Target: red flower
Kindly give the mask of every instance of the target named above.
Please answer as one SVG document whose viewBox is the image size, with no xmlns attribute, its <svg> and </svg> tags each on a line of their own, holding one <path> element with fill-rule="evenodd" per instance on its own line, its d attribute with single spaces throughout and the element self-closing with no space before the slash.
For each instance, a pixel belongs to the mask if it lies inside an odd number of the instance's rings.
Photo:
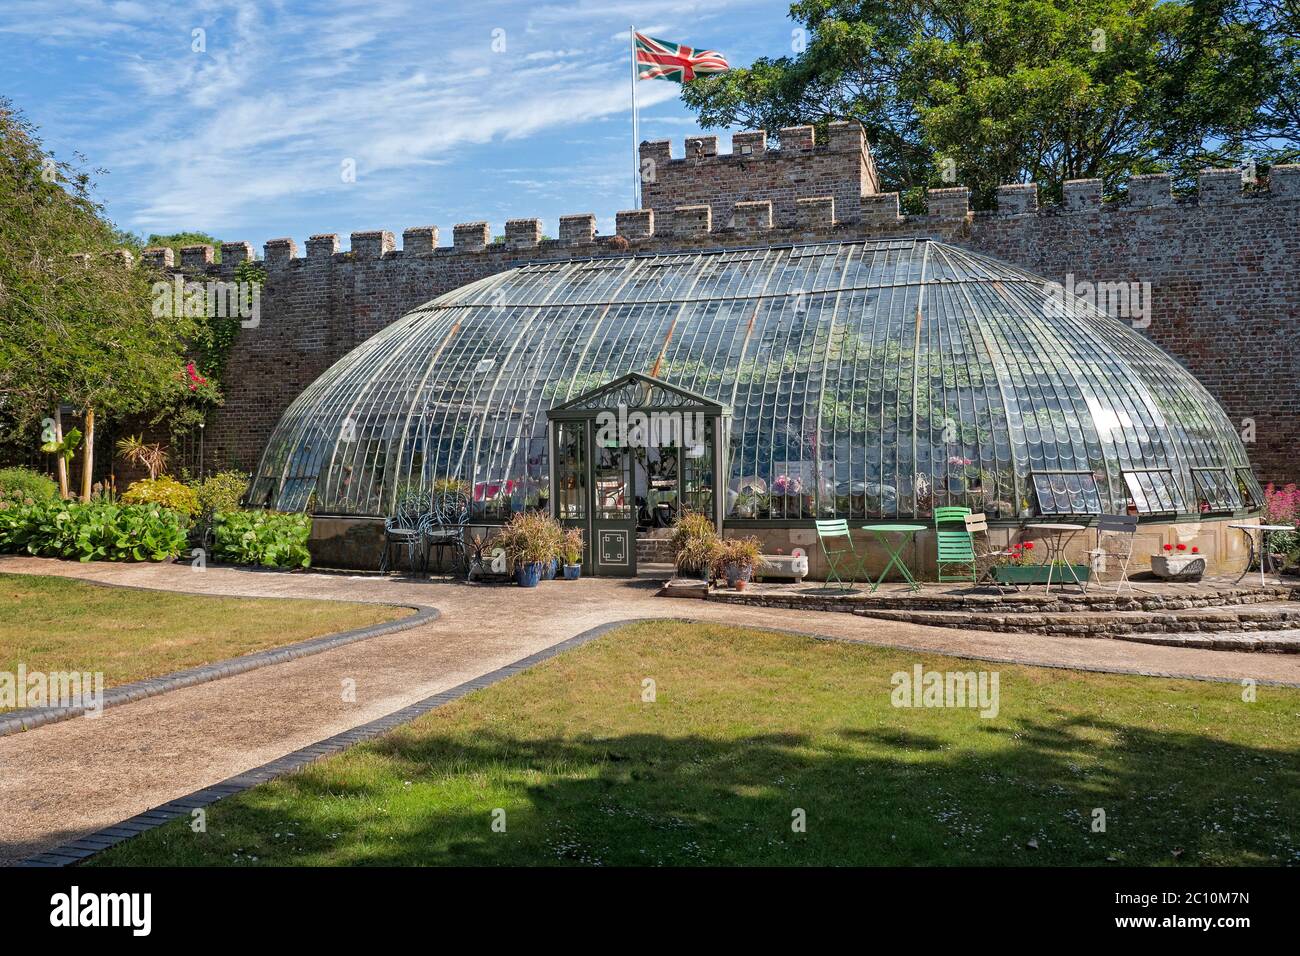
<svg viewBox="0 0 1300 956">
<path fill-rule="evenodd" d="M 1171 551 L 1174 547 L 1170 544 L 1166 544 L 1164 545 L 1163 546 L 1163 550 L 1167 551 Z"/>
<path fill-rule="evenodd" d="M 1034 549 L 1034 542 L 1030 541 L 1024 544 L 1025 549 L 1030 550 Z"/>
<path fill-rule="evenodd" d="M 1183 543 L 1179 543 L 1176 548 L 1180 551 L 1186 550 L 1187 546 Z"/>
<path fill-rule="evenodd" d="M 1199 549 L 1197 546 L 1193 546 L 1191 550 L 1193 554 L 1199 553 Z"/>
</svg>

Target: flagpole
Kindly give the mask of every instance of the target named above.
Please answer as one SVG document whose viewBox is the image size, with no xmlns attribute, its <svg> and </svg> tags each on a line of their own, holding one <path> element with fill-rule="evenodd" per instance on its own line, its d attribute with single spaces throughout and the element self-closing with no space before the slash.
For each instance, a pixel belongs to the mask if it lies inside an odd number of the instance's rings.
<svg viewBox="0 0 1300 956">
<path fill-rule="evenodd" d="M 632 126 L 633 196 L 633 209 L 641 209 L 640 184 L 639 131 L 639 120 L 637 98 L 637 84 L 638 78 L 636 44 L 636 33 L 634 25 L 629 27 L 631 60 Z"/>
</svg>

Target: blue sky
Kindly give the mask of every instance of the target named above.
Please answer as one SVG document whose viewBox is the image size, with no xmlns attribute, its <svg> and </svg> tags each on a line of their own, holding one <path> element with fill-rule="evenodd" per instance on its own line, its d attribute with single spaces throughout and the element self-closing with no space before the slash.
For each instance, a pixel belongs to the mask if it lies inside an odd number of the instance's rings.
<svg viewBox="0 0 1300 956">
<path fill-rule="evenodd" d="M 602 232 L 612 231 L 614 213 L 631 205 L 628 24 L 659 37 L 722 51 L 734 65 L 789 51 L 793 25 L 782 0 L 612 0 L 405 2 L 103 2 L 88 0 L 5 0 L 0 6 L 0 86 L 41 128 L 45 143 L 62 159 L 79 150 L 92 167 L 103 167 L 98 193 L 117 225 L 140 234 L 200 229 L 227 241 L 294 237 L 300 244 L 312 233 L 357 231 L 437 224 L 447 245 L 454 223 L 486 219 L 499 234 L 506 218 L 541 216 L 545 232 L 555 236 L 562 213 L 594 212 Z M 670 82 L 640 82 L 641 138 L 680 140 L 698 129 Z M 344 182 L 343 163 L 355 162 L 356 182 Z M 194 52 L 194 30 L 202 30 L 206 50 Z"/>
</svg>

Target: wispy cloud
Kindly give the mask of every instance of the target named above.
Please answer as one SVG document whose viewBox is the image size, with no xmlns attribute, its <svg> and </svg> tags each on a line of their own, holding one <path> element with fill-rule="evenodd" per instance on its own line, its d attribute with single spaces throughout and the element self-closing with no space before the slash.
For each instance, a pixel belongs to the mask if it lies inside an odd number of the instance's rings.
<svg viewBox="0 0 1300 956">
<path fill-rule="evenodd" d="M 626 22 L 647 22 L 686 41 L 715 42 L 691 35 L 702 9 L 688 0 L 550 3 L 539 7 L 499 0 L 449 8 L 404 0 L 358 6 L 341 0 L 313 4 L 203 1 L 183 5 L 87 0 L 7 0 L 0 8 L 0 65 L 0 81 L 42 122 L 54 143 L 72 143 L 112 173 L 104 188 L 110 211 L 124 226 L 145 232 L 187 228 L 252 230 L 254 242 L 298 227 L 310 232 L 332 227 L 343 217 L 405 214 L 426 222 L 437 209 L 477 219 L 494 211 L 468 208 L 471 201 L 528 215 L 527 202 L 557 213 L 605 201 L 601 214 L 626 205 L 625 185 L 630 179 L 630 141 L 607 135 L 606 125 L 625 122 L 629 107 Z M 638 94 L 648 123 L 694 128 L 671 83 L 645 83 Z M 759 0 L 715 0 L 706 14 L 768 7 Z M 488 180 L 484 171 L 506 158 L 525 173 Z M 374 228 L 373 218 L 343 228 Z"/>
</svg>

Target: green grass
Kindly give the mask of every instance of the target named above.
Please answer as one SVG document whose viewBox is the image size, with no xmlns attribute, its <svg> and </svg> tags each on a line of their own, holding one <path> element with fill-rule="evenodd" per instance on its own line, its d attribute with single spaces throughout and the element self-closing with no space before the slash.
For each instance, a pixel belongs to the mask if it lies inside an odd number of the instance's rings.
<svg viewBox="0 0 1300 956">
<path fill-rule="evenodd" d="M 707 864 L 1082 864 L 1113 865 L 1300 863 L 1300 752 L 1296 751 L 1300 691 L 1260 687 L 1256 703 L 1243 703 L 1241 686 L 986 664 L 711 625 L 651 623 L 631 626 L 431 713 L 396 732 L 212 806 L 202 834 L 180 820 L 121 845 L 92 861 L 104 865 Z M 891 675 L 919 663 L 936 670 L 996 668 L 1000 676 L 1000 713 L 994 720 L 960 709 L 906 709 L 890 706 Z M 1092 833 L 1093 808 L 1106 810 L 1106 833 Z M 657 681 L 657 701 L 640 700 L 645 677 Z M 794 809 L 806 811 L 807 833 L 791 832 Z M 493 809 L 505 810 L 506 833 L 492 832 Z"/>
<path fill-rule="evenodd" d="M 327 601 L 212 597 L 107 587 L 59 577 L 0 573 L 0 671 L 15 672 L 21 661 L 28 671 L 101 671 L 109 687 L 295 642 L 399 618 L 412 612 L 402 608 Z"/>
</svg>

